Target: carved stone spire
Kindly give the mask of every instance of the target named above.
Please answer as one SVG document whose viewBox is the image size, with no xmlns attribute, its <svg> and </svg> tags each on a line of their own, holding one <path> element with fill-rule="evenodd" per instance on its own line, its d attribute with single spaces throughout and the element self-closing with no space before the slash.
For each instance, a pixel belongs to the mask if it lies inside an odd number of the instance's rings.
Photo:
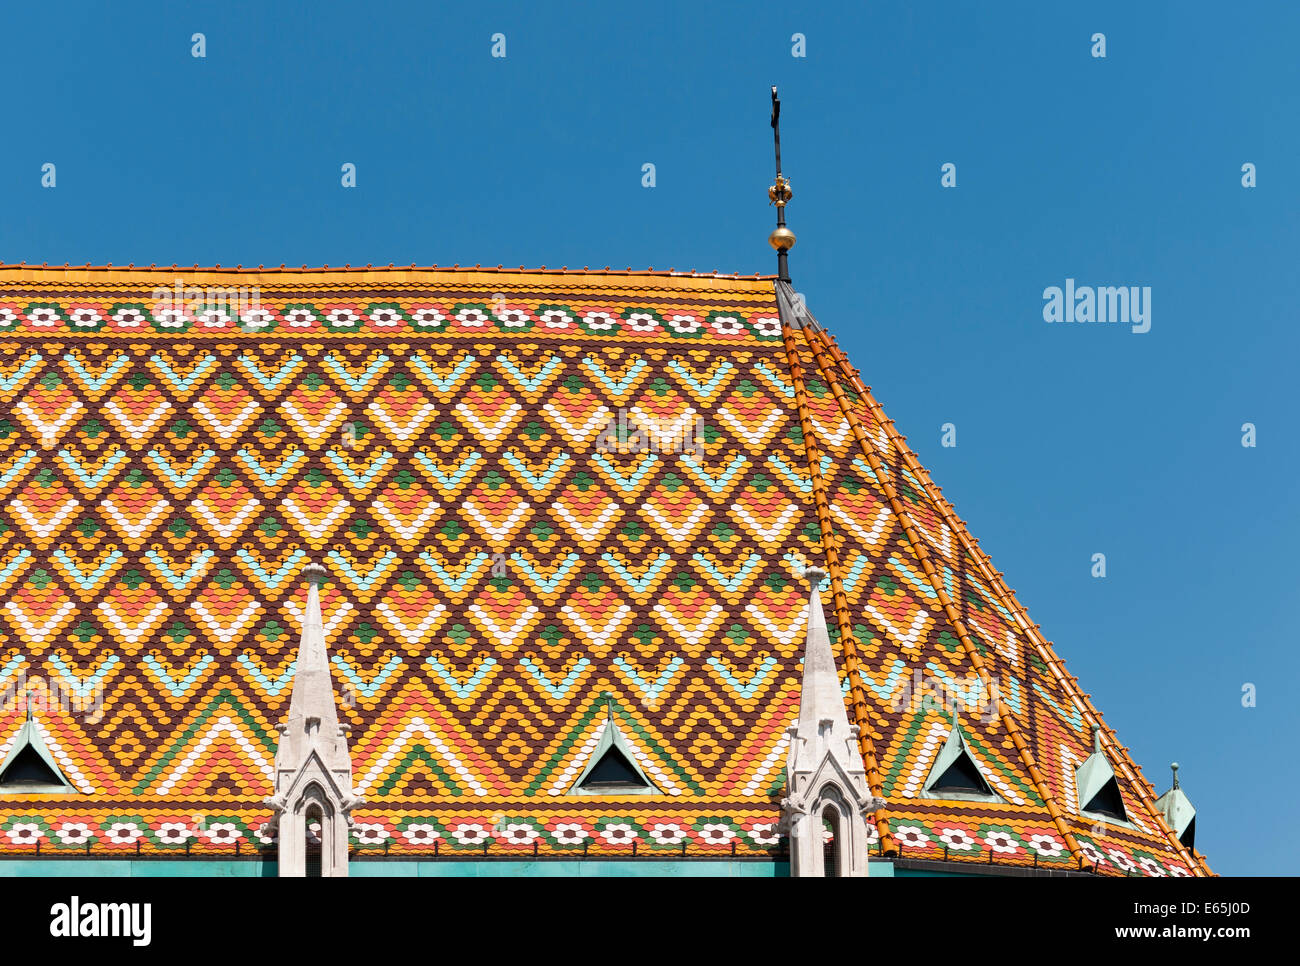
<svg viewBox="0 0 1300 966">
<path fill-rule="evenodd" d="M 288 717 L 277 728 L 281 735 L 275 763 L 275 795 L 267 801 L 277 810 L 273 823 L 279 830 L 279 876 L 307 876 L 310 856 L 319 848 L 321 877 L 345 877 L 348 873 L 348 837 L 351 824 L 350 811 L 361 801 L 353 795 L 351 764 L 347 740 L 348 726 L 339 724 L 319 600 L 319 587 L 328 574 L 322 566 L 312 562 L 302 572 L 309 586 Z"/>
<path fill-rule="evenodd" d="M 820 595 L 820 583 L 826 579 L 825 571 L 811 566 L 803 573 L 810 586 L 810 592 L 800 700 L 799 731 L 806 735 L 819 734 L 821 722 L 829 722 L 832 727 L 826 738 L 842 739 L 847 736 L 850 727 L 838 673 L 830 643 L 829 634 Z"/>
<path fill-rule="evenodd" d="M 318 733 L 322 736 L 339 736 L 338 718 L 319 599 L 319 588 L 328 575 L 325 568 L 317 563 L 310 563 L 303 569 L 303 576 L 308 584 L 308 593 L 287 721 L 285 735 L 292 745 L 302 746 L 306 732 L 292 727 L 296 723 L 315 718 L 319 723 Z M 347 762 L 346 741 L 340 737 L 338 741 L 327 740 L 319 742 L 323 752 L 337 761 L 340 749 L 343 761 Z"/>
<path fill-rule="evenodd" d="M 810 593 L 798 723 L 788 731 L 790 741 L 783 812 L 791 847 L 791 875 L 796 876 L 866 876 L 868 858 L 866 816 L 884 804 L 870 795 L 857 742 L 858 727 L 849 722 L 820 597 L 820 585 L 827 573 L 812 566 L 804 574 L 810 585 Z"/>
</svg>

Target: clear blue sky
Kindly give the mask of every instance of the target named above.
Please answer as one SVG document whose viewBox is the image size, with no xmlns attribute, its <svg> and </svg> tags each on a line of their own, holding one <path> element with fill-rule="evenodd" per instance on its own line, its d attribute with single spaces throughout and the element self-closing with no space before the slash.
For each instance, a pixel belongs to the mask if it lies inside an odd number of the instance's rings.
<svg viewBox="0 0 1300 966">
<path fill-rule="evenodd" d="M 7 262 L 375 263 L 644 266 L 772 272 L 768 85 L 781 85 L 785 166 L 796 193 L 788 217 L 800 240 L 790 259 L 796 285 L 842 345 L 1159 792 L 1173 758 L 1200 813 L 1197 843 L 1221 874 L 1294 871 L 1297 858 L 1297 535 L 1297 309 L 1300 293 L 1300 6 L 1292 3 L 988 4 L 315 4 L 296 14 L 241 4 L 20 4 L 5 10 L 6 144 L 0 155 L 0 259 Z M 1071 277 L 1090 285 L 1151 285 L 1152 329 L 1044 323 L 1042 290 Z M 57 164 L 57 189 L 41 189 L 42 163 Z M 357 164 L 357 189 L 340 187 L 342 163 Z M 957 188 L 940 188 L 942 163 L 957 164 Z M 1107 554 L 1108 577 L 1090 577 L 1092 554 Z M 1092 33 L 1107 35 L 1107 58 L 1090 57 Z M 1257 424 L 1258 447 L 1241 447 L 1242 423 Z M 957 424 L 957 447 L 939 446 L 944 422 Z M 1242 708 L 1243 683 L 1258 685 L 1258 707 Z M 193 32 L 207 35 L 207 58 L 191 57 Z M 494 32 L 506 34 L 506 59 L 489 56 Z M 1243 163 L 1257 165 L 1258 187 L 1241 187 Z M 657 187 L 641 187 L 644 162 L 657 165 Z M 806 58 L 790 56 L 794 32 L 806 35 Z"/>
</svg>

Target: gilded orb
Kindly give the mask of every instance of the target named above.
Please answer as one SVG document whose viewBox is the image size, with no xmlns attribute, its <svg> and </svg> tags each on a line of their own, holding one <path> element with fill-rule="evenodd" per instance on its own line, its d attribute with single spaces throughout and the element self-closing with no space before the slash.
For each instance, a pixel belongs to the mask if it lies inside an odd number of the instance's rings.
<svg viewBox="0 0 1300 966">
<path fill-rule="evenodd" d="M 779 251 L 786 251 L 793 247 L 796 241 L 796 237 L 794 233 L 786 227 L 782 226 L 775 229 L 769 236 L 769 244 L 775 249 Z"/>
</svg>

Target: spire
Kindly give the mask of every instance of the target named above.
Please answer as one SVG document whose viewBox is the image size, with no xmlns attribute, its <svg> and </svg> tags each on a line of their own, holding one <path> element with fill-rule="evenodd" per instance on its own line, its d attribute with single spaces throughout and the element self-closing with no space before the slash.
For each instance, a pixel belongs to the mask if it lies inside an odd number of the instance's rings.
<svg viewBox="0 0 1300 966">
<path fill-rule="evenodd" d="M 810 586 L 807 629 L 801 686 L 799 729 L 805 735 L 818 734 L 821 721 L 831 720 L 833 732 L 839 735 L 847 732 L 849 725 L 839 678 L 835 663 L 820 594 L 820 586 L 827 576 L 825 571 L 816 567 L 808 567 L 803 573 Z"/>
<path fill-rule="evenodd" d="M 313 562 L 304 567 L 302 574 L 309 585 L 288 718 L 290 723 L 311 718 L 320 719 L 321 734 L 334 734 L 337 730 L 338 721 L 319 599 L 319 587 L 328 575 L 326 570 L 321 564 Z"/>
<path fill-rule="evenodd" d="M 795 243 L 796 235 L 786 227 L 785 216 L 785 207 L 792 197 L 792 192 L 789 181 L 784 178 L 781 167 L 779 117 L 780 113 L 780 102 L 776 85 L 771 87 L 772 104 L 771 125 L 773 129 L 775 153 L 776 171 L 775 183 L 768 190 L 769 202 L 777 207 L 777 226 L 769 237 L 769 243 L 778 253 L 778 278 L 786 282 L 790 281 L 787 258 L 788 251 Z"/>
<path fill-rule="evenodd" d="M 307 876 L 309 867 L 328 877 L 348 875 L 348 845 L 351 811 L 360 801 L 353 793 L 351 764 L 347 739 L 348 726 L 339 724 L 319 599 L 319 587 L 328 574 L 323 566 L 311 562 L 303 570 L 308 592 L 289 708 L 286 720 L 276 728 L 281 733 L 275 761 L 275 795 L 267 801 L 275 810 L 273 825 L 279 832 L 279 872 L 280 876 Z"/>
<path fill-rule="evenodd" d="M 790 746 L 786 769 L 786 796 L 781 805 L 791 845 L 791 869 L 794 876 L 862 876 L 867 874 L 867 815 L 880 809 L 885 803 L 870 796 L 857 740 L 858 727 L 849 722 L 820 596 L 820 585 L 827 577 L 826 571 L 812 565 L 804 570 L 810 589 L 798 722 L 788 730 Z"/>
</svg>

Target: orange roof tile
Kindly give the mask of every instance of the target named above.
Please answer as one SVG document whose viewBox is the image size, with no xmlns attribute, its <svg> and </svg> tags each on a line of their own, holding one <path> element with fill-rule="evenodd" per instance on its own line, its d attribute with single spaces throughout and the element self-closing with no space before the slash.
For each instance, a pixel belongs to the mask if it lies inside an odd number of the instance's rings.
<svg viewBox="0 0 1300 966">
<path fill-rule="evenodd" d="M 35 684 L 51 750 L 81 794 L 56 801 L 0 796 L 0 845 L 26 847 L 215 851 L 261 847 L 275 726 L 285 712 L 303 591 L 296 576 L 307 559 L 323 559 L 332 576 L 321 597 L 336 682 L 352 732 L 359 847 L 423 853 L 435 849 L 766 854 L 777 847 L 784 730 L 797 708 L 804 599 L 795 575 L 806 561 L 829 564 L 837 650 L 872 789 L 890 803 L 875 819 L 880 852 L 1020 864 L 1093 865 L 1106 874 L 1207 874 L 1157 815 L 1151 790 L 1110 731 L 1101 727 L 1132 823 L 1102 827 L 1079 815 L 1071 782 L 1099 717 L 824 329 L 781 327 L 771 277 L 645 270 L 357 267 L 304 269 L 0 266 L 0 677 Z M 962 696 L 965 734 L 1000 801 L 941 801 L 917 794 L 951 720 L 912 692 L 919 682 Z M 662 795 L 631 799 L 578 798 L 567 793 L 598 738 L 608 694 L 620 730 Z M 9 742 L 26 715 L 21 694 L 0 711 L 0 742 Z"/>
</svg>

